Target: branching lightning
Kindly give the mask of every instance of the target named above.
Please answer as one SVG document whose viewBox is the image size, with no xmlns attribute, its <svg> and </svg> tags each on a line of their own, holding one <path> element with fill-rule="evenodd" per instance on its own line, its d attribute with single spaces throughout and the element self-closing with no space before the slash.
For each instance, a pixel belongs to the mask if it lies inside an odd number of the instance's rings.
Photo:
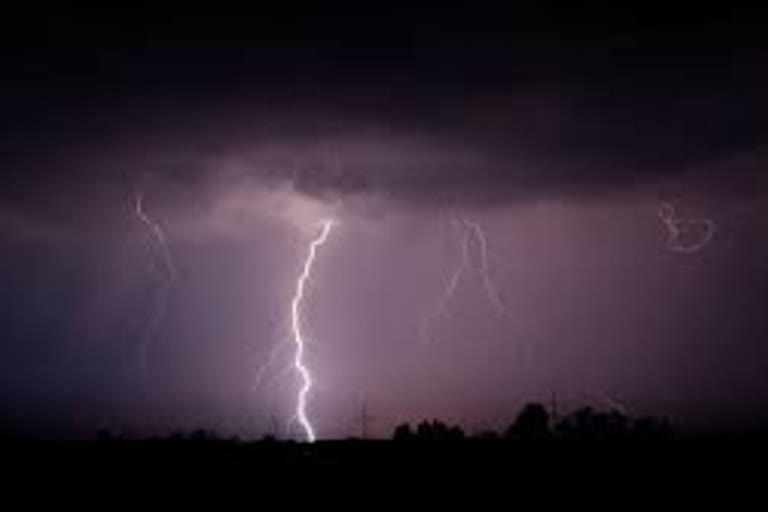
<svg viewBox="0 0 768 512">
<path fill-rule="evenodd" d="M 254 379 L 253 390 L 257 391 L 262 385 L 265 375 L 278 359 L 285 348 L 289 346 L 289 345 L 282 341 L 272 347 L 264 363 L 257 369 Z M 292 369 L 292 365 L 288 365 L 274 378 L 278 378 L 280 377 L 289 370 Z"/>
<path fill-rule="evenodd" d="M 463 274 L 469 263 L 469 248 L 471 235 L 470 231 L 465 229 L 463 233 L 461 248 L 462 246 L 461 257 L 457 266 L 453 273 L 443 294 L 433 310 L 422 319 L 419 329 L 422 341 L 426 342 L 430 342 L 429 331 L 429 326 L 441 316 L 445 308 L 453 296 Z M 463 225 L 458 221 L 452 219 L 452 225 L 460 227 Z"/>
<path fill-rule="evenodd" d="M 307 441 L 314 442 L 316 438 L 315 431 L 306 413 L 307 397 L 312 387 L 313 381 L 309 370 L 304 360 L 305 342 L 301 326 L 301 305 L 305 295 L 305 286 L 311 274 L 318 248 L 325 243 L 333 226 L 333 220 L 324 220 L 322 224 L 322 229 L 319 235 L 310 242 L 309 252 L 297 281 L 296 290 L 291 302 L 291 324 L 296 348 L 293 365 L 301 380 L 301 386 L 298 393 L 295 415 L 305 432 Z"/>
<path fill-rule="evenodd" d="M 162 253 L 167 274 L 167 278 L 152 315 L 147 325 L 146 330 L 139 346 L 139 364 L 142 369 L 146 369 L 149 349 L 156 336 L 157 331 L 166 313 L 170 289 L 176 279 L 177 271 L 163 230 L 159 224 L 151 219 L 146 213 L 144 207 L 143 194 L 139 191 L 135 196 L 135 215 L 151 234 L 156 246 Z"/>
<path fill-rule="evenodd" d="M 479 245 L 480 261 L 479 269 L 483 281 L 483 285 L 488 299 L 494 307 L 500 316 L 506 316 L 509 312 L 500 298 L 495 285 L 490 275 L 490 271 L 488 259 L 488 245 L 484 230 L 479 223 L 466 220 L 462 220 L 465 226 L 474 233 L 475 238 Z"/>
<path fill-rule="evenodd" d="M 675 252 L 687 254 L 692 254 L 698 252 L 710 243 L 716 231 L 716 225 L 711 219 L 684 219 L 678 216 L 674 205 L 668 202 L 663 202 L 658 210 L 658 215 L 667 230 L 667 240 L 666 244 L 668 249 Z M 696 243 L 684 243 L 682 239 L 684 230 L 696 226 L 703 228 L 704 232 L 700 240 Z"/>
<path fill-rule="evenodd" d="M 496 287 L 490 275 L 489 250 L 486 235 L 480 223 L 464 219 L 450 221 L 462 231 L 461 246 L 461 256 L 458 264 L 450 278 L 444 292 L 434 309 L 422 319 L 419 329 L 422 341 L 430 342 L 429 329 L 430 325 L 439 318 L 454 295 L 458 285 L 465 271 L 471 266 L 470 250 L 473 237 L 479 248 L 479 264 L 477 269 L 480 273 L 485 294 L 488 300 L 500 316 L 507 316 L 509 311 L 500 298 Z"/>
<path fill-rule="evenodd" d="M 252 391 L 257 392 L 263 388 L 271 388 L 274 383 L 293 370 L 293 365 L 289 357 L 285 357 L 288 353 L 287 349 L 292 346 L 292 331 L 288 311 L 284 319 L 278 323 L 278 327 L 273 338 L 276 342 L 271 347 L 266 354 L 259 354 L 253 357 L 262 361 L 255 370 Z M 269 376 L 273 368 L 279 368 L 277 374 Z"/>
<path fill-rule="evenodd" d="M 137 193 L 135 199 L 135 211 L 137 216 L 140 220 L 149 229 L 162 252 L 168 274 L 169 281 L 174 281 L 177 273 L 173 260 L 164 232 L 158 223 L 149 218 L 145 212 L 143 204 L 143 193 Z"/>
</svg>

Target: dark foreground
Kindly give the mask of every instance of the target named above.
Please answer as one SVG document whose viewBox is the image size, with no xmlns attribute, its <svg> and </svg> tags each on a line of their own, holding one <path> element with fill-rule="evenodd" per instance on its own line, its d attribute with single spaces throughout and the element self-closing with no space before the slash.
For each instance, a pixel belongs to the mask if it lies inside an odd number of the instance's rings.
<svg viewBox="0 0 768 512">
<path fill-rule="evenodd" d="M 42 467 L 58 464 L 62 467 L 86 466 L 91 468 L 130 467 L 173 469 L 200 467 L 213 468 L 228 464 L 255 466 L 335 465 L 343 464 L 401 468 L 426 465 L 464 468 L 502 466 L 508 471 L 518 470 L 522 472 L 564 464 L 582 469 L 594 462 L 606 468 L 630 462 L 643 460 L 658 470 L 662 467 L 660 455 L 673 457 L 688 466 L 692 464 L 712 468 L 716 459 L 754 458 L 762 464 L 768 454 L 768 424 L 763 422 L 727 429 L 681 430 L 662 418 L 645 417 L 630 418 L 614 410 L 601 412 L 586 406 L 554 419 L 542 404 L 530 403 L 525 406 L 511 425 L 503 431 L 486 431 L 468 435 L 457 425 L 449 425 L 437 420 L 425 420 L 415 425 L 405 423 L 396 427 L 390 440 L 324 440 L 312 443 L 281 440 L 268 436 L 259 441 L 246 441 L 235 438 L 224 438 L 209 431 L 175 432 L 171 437 L 136 440 L 101 431 L 94 440 L 68 441 L 22 440 L 31 439 L 18 430 L 15 437 L 0 437 L 0 462 L 23 462 Z"/>
<path fill-rule="evenodd" d="M 150 466 L 156 469 L 196 466 L 200 464 L 287 465 L 330 465 L 343 464 L 404 467 L 415 465 L 429 465 L 470 467 L 475 464 L 499 466 L 526 466 L 532 469 L 554 459 L 586 462 L 590 459 L 645 459 L 650 462 L 660 453 L 678 455 L 682 461 L 708 460 L 714 457 L 763 457 L 768 454 L 768 436 L 716 436 L 660 441 L 479 441 L 408 442 L 386 441 L 320 441 L 312 443 L 265 441 L 248 442 L 234 441 L 39 441 L 8 442 L 0 444 L 5 461 L 17 460 L 37 464 L 60 463 L 92 467 L 119 466 Z"/>
</svg>

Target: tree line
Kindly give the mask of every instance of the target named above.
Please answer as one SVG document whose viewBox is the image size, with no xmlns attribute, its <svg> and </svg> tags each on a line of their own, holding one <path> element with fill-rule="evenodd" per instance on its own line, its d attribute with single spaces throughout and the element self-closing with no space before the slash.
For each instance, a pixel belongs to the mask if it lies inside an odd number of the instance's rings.
<svg viewBox="0 0 768 512">
<path fill-rule="evenodd" d="M 527 403 L 511 425 L 501 432 L 487 430 L 468 437 L 460 426 L 450 426 L 438 420 L 423 421 L 413 428 L 407 422 L 396 427 L 392 436 L 395 441 L 458 441 L 470 439 L 490 441 L 511 440 L 601 440 L 646 439 L 668 439 L 672 437 L 672 429 L 670 423 L 665 419 L 648 416 L 633 419 L 615 409 L 604 412 L 595 410 L 588 406 L 576 410 L 560 418 L 553 418 L 544 406 L 538 403 Z"/>
</svg>

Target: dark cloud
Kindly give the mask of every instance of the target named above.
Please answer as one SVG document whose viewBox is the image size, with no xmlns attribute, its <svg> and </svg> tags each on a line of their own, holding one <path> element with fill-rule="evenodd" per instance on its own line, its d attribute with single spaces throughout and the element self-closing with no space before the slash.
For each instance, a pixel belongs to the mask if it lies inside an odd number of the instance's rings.
<svg viewBox="0 0 768 512">
<path fill-rule="evenodd" d="M 61 218 L 103 209 L 129 193 L 148 174 L 156 181 L 183 184 L 202 193 L 214 187 L 228 167 L 268 185 L 291 181 L 299 191 L 320 198 L 375 195 L 421 208 L 436 205 L 493 205 L 538 198 L 619 194 L 644 186 L 685 181 L 686 186 L 708 193 L 701 183 L 719 181 L 709 192 L 737 189 L 754 191 L 760 172 L 767 106 L 748 68 L 739 68 L 733 76 L 702 78 L 688 68 L 643 79 L 620 75 L 577 77 L 510 85 L 508 91 L 471 89 L 458 95 L 437 89 L 429 96 L 416 96 L 403 89 L 321 91 L 313 98 L 311 87 L 301 86 L 304 94 L 284 95 L 271 91 L 233 92 L 231 97 L 223 91 L 170 106 L 123 95 L 119 101 L 79 100 L 57 119 L 57 104 L 16 126 L 6 126 L 3 203 Z"/>
<path fill-rule="evenodd" d="M 488 43 L 456 55 L 442 48 L 425 53 L 438 61 L 454 58 L 454 62 L 419 69 L 408 59 L 401 70 L 378 70 L 379 76 L 356 72 L 355 65 L 367 58 L 341 57 L 337 75 L 313 69 L 310 48 L 296 57 L 295 70 L 261 70 L 260 53 L 241 50 L 141 52 L 126 50 L 65 54 L 31 53 L 5 71 L 19 83 L 4 92 L 3 148 L 6 200 L 47 186 L 63 193 L 82 184 L 115 183 L 148 171 L 192 180 L 206 167 L 214 174 L 220 157 L 247 159 L 261 152 L 274 155 L 270 164 L 255 159 L 252 172 L 267 178 L 293 179 L 308 193 L 380 193 L 421 203 L 445 199 L 497 202 L 537 194 L 567 194 L 570 189 L 621 187 L 673 178 L 685 169 L 760 146 L 766 134 L 765 76 L 760 74 L 761 52 L 682 47 L 633 47 L 629 42 L 604 49 L 597 44 L 575 50 L 564 47 L 505 48 Z M 327 163 L 329 152 L 341 158 L 343 166 Z M 150 168 L 153 160 L 161 162 L 159 171 Z"/>
</svg>

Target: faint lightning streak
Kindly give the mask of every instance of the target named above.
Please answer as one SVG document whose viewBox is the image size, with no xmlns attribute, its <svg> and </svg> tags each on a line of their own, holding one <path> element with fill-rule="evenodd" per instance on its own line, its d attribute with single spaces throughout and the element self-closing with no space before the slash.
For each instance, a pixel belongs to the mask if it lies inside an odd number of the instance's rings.
<svg viewBox="0 0 768 512">
<path fill-rule="evenodd" d="M 462 275 L 469 264 L 469 244 L 471 235 L 470 231 L 465 229 L 462 241 L 462 254 L 459 263 L 450 278 L 443 294 L 434 309 L 422 319 L 419 330 L 422 341 L 426 343 L 430 342 L 429 331 L 429 326 L 442 315 L 442 313 L 453 296 Z M 451 222 L 455 225 L 461 226 L 460 222 L 455 220 Z"/>
<path fill-rule="evenodd" d="M 429 342 L 429 326 L 438 319 L 453 296 L 460 280 L 465 271 L 470 265 L 470 246 L 473 236 L 478 243 L 480 260 L 478 269 L 481 275 L 483 285 L 483 289 L 488 300 L 500 316 L 509 316 L 509 311 L 501 299 L 490 274 L 489 254 L 498 256 L 489 249 L 486 235 L 481 224 L 467 219 L 451 220 L 453 225 L 463 229 L 462 248 L 462 256 L 448 283 L 446 288 L 435 308 L 426 316 L 422 319 L 419 330 L 422 341 Z"/>
<path fill-rule="evenodd" d="M 625 416 L 628 416 L 628 408 L 622 403 L 618 400 L 601 391 L 596 391 L 592 392 L 587 392 L 587 394 L 598 399 L 603 402 L 607 405 L 609 409 L 619 413 Z"/>
<path fill-rule="evenodd" d="M 278 333 L 275 337 L 278 341 L 268 352 L 265 360 L 256 369 L 252 390 L 256 393 L 262 387 L 262 383 L 265 379 L 267 374 L 285 351 L 286 348 L 291 346 L 291 331 L 290 320 L 286 318 L 285 323 L 281 322 L 279 326 Z M 279 373 L 271 378 L 265 385 L 266 388 L 271 388 L 273 382 L 281 378 L 290 371 L 294 369 L 291 361 L 286 361 Z"/>
<path fill-rule="evenodd" d="M 286 343 L 280 342 L 271 349 L 267 358 L 266 362 L 259 367 L 254 378 L 253 391 L 258 391 L 261 386 L 264 376 L 269 369 L 280 354 L 283 349 L 288 346 Z M 287 370 L 282 371 L 278 376 Z M 291 369 L 290 365 L 286 368 Z"/>
<path fill-rule="evenodd" d="M 135 199 L 135 211 L 137 216 L 145 225 L 153 235 L 162 251 L 164 258 L 170 281 L 175 280 L 176 274 L 176 269 L 163 231 L 161 227 L 147 216 L 144 210 L 142 193 L 137 193 Z"/>
<path fill-rule="evenodd" d="M 475 235 L 480 247 L 480 272 L 483 280 L 483 284 L 487 297 L 497 311 L 502 316 L 506 316 L 509 312 L 500 298 L 496 287 L 491 278 L 488 260 L 488 245 L 486 236 L 482 227 L 479 223 L 470 221 L 465 219 L 463 222 Z"/>
<path fill-rule="evenodd" d="M 306 414 L 307 397 L 313 383 L 310 373 L 304 361 L 305 342 L 302 333 L 300 317 L 301 304 L 304 298 L 305 285 L 310 276 L 314 261 L 319 247 L 324 244 L 328 237 L 333 224 L 333 220 L 324 220 L 322 224 L 321 233 L 310 243 L 309 252 L 297 282 L 296 291 L 291 302 L 291 322 L 296 348 L 294 360 L 294 366 L 301 378 L 302 385 L 298 393 L 296 416 L 305 432 L 308 442 L 315 442 L 316 436 L 313 427 Z"/>
<path fill-rule="evenodd" d="M 135 213 L 137 217 L 147 228 L 153 236 L 163 255 L 168 275 L 168 279 L 165 289 L 160 297 L 146 330 L 139 347 L 139 363 L 142 368 L 146 368 L 147 364 L 147 352 L 155 337 L 160 323 L 166 312 L 168 299 L 169 288 L 175 280 L 177 273 L 167 241 L 162 228 L 147 215 L 144 209 L 143 196 L 140 192 L 135 195 Z"/>
<path fill-rule="evenodd" d="M 709 244 L 715 233 L 717 226 L 711 219 L 696 219 L 690 220 L 681 218 L 677 215 L 676 210 L 673 204 L 664 201 L 659 208 L 658 215 L 667 230 L 667 248 L 672 251 L 687 254 L 692 254 L 698 252 Z M 684 244 L 681 240 L 684 225 L 692 226 L 697 225 L 705 227 L 705 232 L 699 243 Z"/>
</svg>

